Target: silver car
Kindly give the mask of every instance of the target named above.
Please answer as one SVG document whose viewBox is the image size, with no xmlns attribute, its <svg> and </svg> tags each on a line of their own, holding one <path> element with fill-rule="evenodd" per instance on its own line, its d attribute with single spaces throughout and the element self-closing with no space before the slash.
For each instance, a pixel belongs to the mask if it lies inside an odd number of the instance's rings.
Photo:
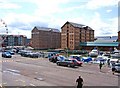
<svg viewBox="0 0 120 88">
<path fill-rule="evenodd" d="M 115 72 L 120 72 L 120 63 L 115 63 Z"/>
</svg>

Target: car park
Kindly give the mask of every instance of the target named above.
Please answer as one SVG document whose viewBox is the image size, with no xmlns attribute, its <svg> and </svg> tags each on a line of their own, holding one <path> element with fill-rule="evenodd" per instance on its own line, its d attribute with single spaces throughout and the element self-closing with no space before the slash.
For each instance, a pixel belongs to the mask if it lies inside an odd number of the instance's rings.
<svg viewBox="0 0 120 88">
<path fill-rule="evenodd" d="M 2 57 L 9 58 L 13 57 L 12 56 L 9 52 L 2 52 Z"/>
<path fill-rule="evenodd" d="M 76 60 L 72 60 L 66 59 L 62 61 L 58 61 L 55 63 L 59 66 L 64 66 L 73 67 L 78 66 L 78 62 L 77 64 Z"/>
</svg>

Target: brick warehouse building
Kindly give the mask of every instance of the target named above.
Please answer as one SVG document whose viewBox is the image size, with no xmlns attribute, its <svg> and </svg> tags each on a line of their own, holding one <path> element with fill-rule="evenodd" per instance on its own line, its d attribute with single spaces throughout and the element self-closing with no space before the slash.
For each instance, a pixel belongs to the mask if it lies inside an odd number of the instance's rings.
<svg viewBox="0 0 120 88">
<path fill-rule="evenodd" d="M 51 28 L 41 27 L 37 27 L 35 26 L 32 31 L 32 39 L 31 37 L 32 44 L 31 44 L 34 49 L 51 49 L 52 48 L 53 49 L 62 47 L 61 46 L 61 34 L 59 30 L 57 29 Z"/>
<path fill-rule="evenodd" d="M 63 49 L 67 48 L 72 50 L 76 49 L 80 49 L 80 42 L 87 42 L 94 41 L 94 30 L 89 27 L 84 25 L 71 22 L 67 22 L 60 28 L 62 29 L 61 36 L 61 48 Z"/>
</svg>

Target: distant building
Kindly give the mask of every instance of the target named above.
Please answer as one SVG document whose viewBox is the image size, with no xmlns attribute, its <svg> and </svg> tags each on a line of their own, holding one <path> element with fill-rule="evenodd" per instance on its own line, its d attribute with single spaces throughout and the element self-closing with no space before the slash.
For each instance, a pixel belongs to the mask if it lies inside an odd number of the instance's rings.
<svg viewBox="0 0 120 88">
<path fill-rule="evenodd" d="M 60 48 L 61 46 L 61 34 L 59 30 L 57 29 L 52 28 L 40 27 L 34 27 L 32 31 L 32 36 L 31 40 L 33 42 L 31 44 L 34 49 L 47 49 L 56 48 Z"/>
<path fill-rule="evenodd" d="M 84 49 L 88 50 L 92 50 L 93 48 L 97 48 L 98 50 L 107 51 L 111 50 L 112 51 L 115 47 L 118 48 L 119 44 L 119 42 L 117 42 L 118 36 L 102 36 L 100 37 L 96 37 L 96 40 L 93 42 L 86 42 L 80 43 L 80 47 L 81 45 Z"/>
<path fill-rule="evenodd" d="M 10 46 L 26 46 L 26 43 L 27 37 L 23 35 L 0 35 L 4 40 L 4 42 L 2 44 L 3 47 Z"/>
<path fill-rule="evenodd" d="M 80 49 L 80 44 L 79 46 L 80 42 L 87 42 L 90 41 L 88 42 L 93 41 L 94 41 L 94 30 L 88 26 L 76 23 L 71 22 L 67 22 L 60 28 L 62 29 L 61 36 L 61 48 L 63 49 L 67 48 L 72 50 L 76 49 Z"/>
</svg>

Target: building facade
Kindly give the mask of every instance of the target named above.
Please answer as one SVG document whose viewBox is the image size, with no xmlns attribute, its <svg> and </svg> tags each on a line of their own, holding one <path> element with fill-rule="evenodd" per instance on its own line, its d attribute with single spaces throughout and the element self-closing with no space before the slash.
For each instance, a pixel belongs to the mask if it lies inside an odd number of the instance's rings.
<svg viewBox="0 0 120 88">
<path fill-rule="evenodd" d="M 61 46 L 61 34 L 59 30 L 57 29 L 52 28 L 38 27 L 34 27 L 32 31 L 32 38 L 31 39 L 32 43 L 31 44 L 34 49 L 54 49 L 62 47 Z"/>
<path fill-rule="evenodd" d="M 10 46 L 26 46 L 27 41 L 26 43 L 27 37 L 23 35 L 0 35 L 4 40 L 4 42 L 2 44 L 3 47 Z"/>
<path fill-rule="evenodd" d="M 81 46 L 85 49 L 87 50 L 91 50 L 95 48 L 96 48 L 101 51 L 112 51 L 115 49 L 113 48 L 118 48 L 119 44 L 119 42 L 117 42 L 118 36 L 103 36 L 99 37 L 96 37 L 96 40 L 93 42 L 88 42 L 80 43 L 80 47 Z"/>
<path fill-rule="evenodd" d="M 80 49 L 80 42 L 87 42 L 94 41 L 94 30 L 93 29 L 89 27 L 84 25 L 71 22 L 67 22 L 60 28 L 62 29 L 61 36 L 61 48 L 63 49 L 67 48 L 72 50 L 76 49 Z"/>
</svg>

